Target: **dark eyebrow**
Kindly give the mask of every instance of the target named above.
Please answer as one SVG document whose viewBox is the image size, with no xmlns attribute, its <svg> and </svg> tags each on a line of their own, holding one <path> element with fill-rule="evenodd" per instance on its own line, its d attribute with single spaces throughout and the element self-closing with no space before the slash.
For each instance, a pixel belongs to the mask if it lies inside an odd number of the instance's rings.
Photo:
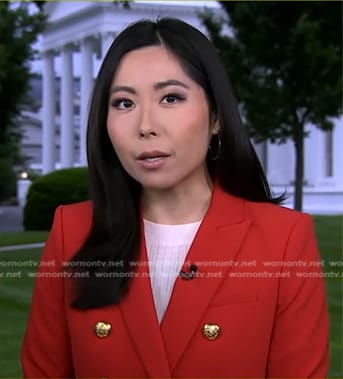
<svg viewBox="0 0 343 379">
<path fill-rule="evenodd" d="M 189 86 L 182 82 L 177 80 L 171 79 L 172 80 L 168 80 L 161 82 L 159 82 L 153 85 L 154 90 L 160 90 L 165 88 L 169 86 L 180 86 L 184 88 L 189 89 Z M 137 93 L 135 89 L 129 86 L 113 86 L 110 91 L 110 95 L 115 94 L 113 93 L 124 91 L 122 92 L 127 92 L 131 94 L 136 95 Z"/>
<path fill-rule="evenodd" d="M 121 91 L 130 93 L 134 95 L 136 94 L 136 92 L 134 88 L 127 86 L 113 86 L 110 91 L 110 95 L 117 92 L 121 92 Z"/>
<path fill-rule="evenodd" d="M 161 82 L 159 82 L 153 85 L 153 88 L 156 90 L 160 90 L 166 88 L 164 87 L 173 86 L 180 86 L 184 88 L 189 89 L 189 86 L 182 82 L 177 80 L 171 79 L 172 80 L 168 80 Z"/>
</svg>

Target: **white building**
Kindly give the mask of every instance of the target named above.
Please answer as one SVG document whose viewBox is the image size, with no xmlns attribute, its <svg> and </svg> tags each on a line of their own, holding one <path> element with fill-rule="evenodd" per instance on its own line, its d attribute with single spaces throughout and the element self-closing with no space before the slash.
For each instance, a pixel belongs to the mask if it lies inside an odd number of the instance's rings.
<svg viewBox="0 0 343 379">
<path fill-rule="evenodd" d="M 24 139 L 23 146 L 26 153 L 31 147 L 31 156 L 35 150 L 36 160 L 40 157 L 42 170 L 45 173 L 60 167 L 70 167 L 76 165 L 86 165 L 85 146 L 87 108 L 94 80 L 102 59 L 114 38 L 124 27 L 136 20 L 144 18 L 156 18 L 161 15 L 181 18 L 205 32 L 197 13 L 203 9 L 204 2 L 196 1 L 153 1 L 151 2 L 133 2 L 128 10 L 121 5 L 110 2 L 46 2 L 46 10 L 49 15 L 49 24 L 41 42 L 41 62 L 43 81 L 42 109 L 36 116 L 31 115 L 31 122 L 27 126 L 31 131 L 26 133 L 28 140 Z M 309 129 L 310 134 L 305 143 L 305 167 L 304 210 L 314 213 L 343 213 L 343 119 L 339 119 L 333 132 L 325 133 L 314 127 Z M 289 142 L 283 145 L 263 144 L 256 147 L 267 172 L 267 176 L 276 193 L 282 193 L 286 188 L 290 195 L 288 204 L 292 206 L 292 198 L 294 175 L 294 146 Z M 214 12 L 221 12 L 214 0 L 211 4 L 207 2 Z M 56 94 L 56 77 L 60 83 Z"/>
</svg>

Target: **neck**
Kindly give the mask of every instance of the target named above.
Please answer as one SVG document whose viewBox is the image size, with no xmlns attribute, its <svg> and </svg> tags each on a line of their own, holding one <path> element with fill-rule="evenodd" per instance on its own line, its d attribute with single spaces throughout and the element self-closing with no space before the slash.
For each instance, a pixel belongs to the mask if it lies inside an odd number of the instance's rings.
<svg viewBox="0 0 343 379">
<path fill-rule="evenodd" d="M 162 224 L 167 224 L 171 225 L 176 224 L 184 224 L 199 221 L 203 219 L 210 205 L 212 192 L 212 184 L 206 180 L 201 183 L 196 183 L 198 185 L 178 186 L 168 189 L 159 190 L 157 189 L 144 189 L 142 200 L 144 218 L 149 221 Z"/>
</svg>

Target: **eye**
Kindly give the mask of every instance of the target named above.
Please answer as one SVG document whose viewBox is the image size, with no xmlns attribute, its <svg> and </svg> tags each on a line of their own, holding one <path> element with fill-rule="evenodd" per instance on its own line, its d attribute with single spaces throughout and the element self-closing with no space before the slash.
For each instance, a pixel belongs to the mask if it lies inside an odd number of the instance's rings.
<svg viewBox="0 0 343 379">
<path fill-rule="evenodd" d="M 182 101 L 184 101 L 186 98 L 182 95 L 174 93 L 170 93 L 163 97 L 162 101 L 161 102 L 165 104 L 173 104 Z"/>
<path fill-rule="evenodd" d="M 120 99 L 114 99 L 111 103 L 111 105 L 112 107 L 120 110 L 133 108 L 134 104 L 131 100 L 123 98 L 118 98 Z"/>
</svg>

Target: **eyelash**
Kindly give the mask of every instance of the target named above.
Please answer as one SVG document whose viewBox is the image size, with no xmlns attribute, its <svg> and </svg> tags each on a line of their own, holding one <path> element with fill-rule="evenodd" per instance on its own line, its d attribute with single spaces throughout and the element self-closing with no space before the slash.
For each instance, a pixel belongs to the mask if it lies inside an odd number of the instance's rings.
<svg viewBox="0 0 343 379">
<path fill-rule="evenodd" d="M 114 108 L 120 109 L 119 108 L 120 103 L 124 102 L 128 102 L 132 103 L 132 101 L 126 98 L 117 98 L 119 99 L 115 99 L 111 102 L 111 106 Z M 123 108 L 126 109 L 128 108 Z"/>
<path fill-rule="evenodd" d="M 132 104 L 134 103 L 129 99 L 127 98 L 117 98 L 119 99 L 115 99 L 111 102 L 111 106 L 114 108 L 119 109 L 130 109 L 128 108 L 119 108 L 120 104 L 123 102 L 128 102 Z M 162 100 L 163 100 L 169 97 L 169 98 L 173 98 L 178 101 L 182 102 L 182 101 L 186 100 L 186 97 L 183 95 L 175 93 L 168 93 L 167 95 L 163 96 Z M 174 102 L 170 103 L 166 103 L 169 104 L 174 104 Z"/>
<path fill-rule="evenodd" d="M 183 95 L 176 93 L 170 93 L 166 95 L 165 95 L 162 100 L 167 98 L 170 97 L 176 99 L 178 101 L 182 101 L 186 100 L 186 97 Z"/>
</svg>

